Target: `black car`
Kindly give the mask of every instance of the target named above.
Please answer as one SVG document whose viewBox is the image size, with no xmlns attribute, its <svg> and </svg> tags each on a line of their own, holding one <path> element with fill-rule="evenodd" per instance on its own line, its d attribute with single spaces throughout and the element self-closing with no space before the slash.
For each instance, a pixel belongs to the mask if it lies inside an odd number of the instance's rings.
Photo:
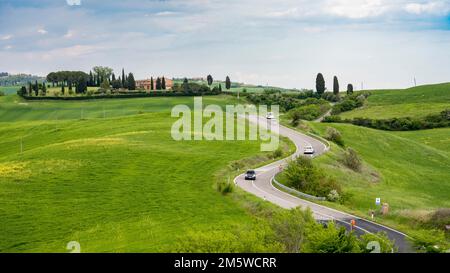
<svg viewBox="0 0 450 273">
<path fill-rule="evenodd" d="M 245 176 L 245 180 L 256 180 L 256 172 L 254 170 L 251 170 L 247 171 L 247 172 Z"/>
</svg>

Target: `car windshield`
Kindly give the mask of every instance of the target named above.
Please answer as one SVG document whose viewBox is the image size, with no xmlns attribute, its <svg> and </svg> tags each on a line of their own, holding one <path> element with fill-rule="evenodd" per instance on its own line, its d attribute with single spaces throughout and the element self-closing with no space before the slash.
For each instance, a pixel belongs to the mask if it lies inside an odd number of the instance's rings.
<svg viewBox="0 0 450 273">
<path fill-rule="evenodd" d="M 255 174 L 255 171 L 248 171 L 247 174 L 251 175 Z"/>
</svg>

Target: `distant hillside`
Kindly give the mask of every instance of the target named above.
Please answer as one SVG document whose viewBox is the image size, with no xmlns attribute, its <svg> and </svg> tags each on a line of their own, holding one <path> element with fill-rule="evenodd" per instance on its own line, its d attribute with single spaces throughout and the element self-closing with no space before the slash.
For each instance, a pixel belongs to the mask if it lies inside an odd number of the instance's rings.
<svg viewBox="0 0 450 273">
<path fill-rule="evenodd" d="M 42 82 L 46 79 L 43 77 L 33 75 L 23 74 L 12 75 L 7 73 L 8 72 L 3 72 L 1 73 L 0 74 L 0 86 L 12 86 L 25 85 L 29 82 L 34 82 L 37 80 L 38 82 Z"/>
<path fill-rule="evenodd" d="M 376 90 L 370 91 L 372 95 L 368 99 L 367 103 L 364 107 L 347 112 L 342 113 L 340 116 L 343 118 L 354 118 L 359 117 L 379 119 L 399 117 L 423 117 L 432 114 L 436 114 L 442 111 L 450 108 L 450 83 L 442 83 L 444 84 L 425 85 L 407 89 L 395 90 Z"/>
</svg>

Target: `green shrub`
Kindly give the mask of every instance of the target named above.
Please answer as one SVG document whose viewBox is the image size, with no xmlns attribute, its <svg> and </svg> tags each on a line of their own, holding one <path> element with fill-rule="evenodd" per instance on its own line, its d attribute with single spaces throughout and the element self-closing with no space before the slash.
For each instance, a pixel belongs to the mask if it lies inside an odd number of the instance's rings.
<svg viewBox="0 0 450 273">
<path fill-rule="evenodd" d="M 348 233 L 344 227 L 337 228 L 333 222 L 331 222 L 325 226 L 315 226 L 313 230 L 308 230 L 306 241 L 307 241 L 303 248 L 304 252 L 313 253 L 358 253 L 362 252 L 358 239 L 353 232 Z"/>
<path fill-rule="evenodd" d="M 336 191 L 338 190 L 331 190 L 329 194 L 327 196 L 327 200 L 331 202 L 336 202 L 340 200 L 340 196 L 338 192 Z"/>
<path fill-rule="evenodd" d="M 283 156 L 283 151 L 281 147 L 278 148 L 273 152 L 272 157 L 275 158 L 279 158 Z"/>
<path fill-rule="evenodd" d="M 5 93 L 2 91 L 0 91 L 0 96 L 5 96 Z"/>
<path fill-rule="evenodd" d="M 271 224 L 275 234 L 277 240 L 284 246 L 285 252 L 290 253 L 300 253 L 306 234 L 308 226 L 314 225 L 315 223 L 314 219 L 310 210 L 303 210 L 299 208 L 296 208 L 291 210 L 282 212 L 277 214 L 273 219 Z"/>
<path fill-rule="evenodd" d="M 378 232 L 380 233 L 374 234 L 366 233 L 363 235 L 359 237 L 359 241 L 360 247 L 363 253 L 390 253 L 397 252 L 398 250 L 395 246 L 393 242 L 387 237 L 386 233 L 382 232 Z M 377 249 L 375 248 L 380 247 Z"/>
<path fill-rule="evenodd" d="M 343 164 L 352 170 L 356 172 L 360 172 L 362 167 L 362 162 L 358 155 L 356 151 L 350 148 L 347 148 L 346 151 L 343 152 L 340 159 Z"/>
<path fill-rule="evenodd" d="M 314 166 L 312 160 L 309 158 L 304 157 L 300 157 L 296 160 L 290 162 L 285 172 L 286 177 L 288 182 L 288 186 L 292 187 L 298 190 L 312 195 L 319 196 L 323 197 L 328 195 L 331 191 L 336 190 L 339 194 L 341 191 L 339 184 L 335 180 L 328 177 L 324 175 L 322 171 L 318 168 Z"/>
<path fill-rule="evenodd" d="M 217 183 L 217 190 L 224 195 L 226 195 L 233 192 L 234 190 L 234 184 L 230 182 L 222 181 Z"/>
<path fill-rule="evenodd" d="M 338 123 L 342 122 L 342 118 L 340 116 L 334 115 L 330 115 L 332 116 L 328 116 L 324 118 L 322 122 L 327 123 Z"/>
<path fill-rule="evenodd" d="M 332 127 L 327 127 L 325 135 L 325 137 L 327 140 L 335 142 L 336 144 L 340 146 L 344 146 L 344 141 L 343 141 L 341 133 L 336 129 Z"/>
<path fill-rule="evenodd" d="M 195 230 L 187 232 L 186 236 L 179 238 L 177 243 L 175 246 L 175 251 L 181 253 L 276 253 L 283 252 L 283 246 L 275 240 L 273 232 L 263 221 L 259 221 L 250 226 L 239 226 L 230 231 L 219 230 L 215 230 L 204 232 L 199 232 Z"/>
<path fill-rule="evenodd" d="M 441 246 L 442 242 L 446 242 L 445 233 L 440 230 L 415 230 L 409 233 L 413 239 L 411 239 L 414 246 L 419 252 L 432 253 L 441 253 L 445 251 L 446 246 Z"/>
</svg>

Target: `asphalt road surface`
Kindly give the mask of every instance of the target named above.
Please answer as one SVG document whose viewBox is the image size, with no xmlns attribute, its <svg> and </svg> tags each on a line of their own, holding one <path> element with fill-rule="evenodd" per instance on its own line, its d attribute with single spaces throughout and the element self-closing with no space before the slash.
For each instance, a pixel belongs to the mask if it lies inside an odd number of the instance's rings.
<svg viewBox="0 0 450 273">
<path fill-rule="evenodd" d="M 322 142 L 314 138 L 298 132 L 292 129 L 279 125 L 279 135 L 289 138 L 296 146 L 296 152 L 290 157 L 256 169 L 257 177 L 256 181 L 246 181 L 243 174 L 235 178 L 235 184 L 244 190 L 260 198 L 284 208 L 289 209 L 297 207 L 310 208 L 316 220 L 321 221 L 333 221 L 340 225 L 350 228 L 352 219 L 356 221 L 355 231 L 359 234 L 368 233 L 386 232 L 387 236 L 394 241 L 397 248 L 400 253 L 408 253 L 413 252 L 411 245 L 405 234 L 388 227 L 330 208 L 293 196 L 274 187 L 271 180 L 285 167 L 290 159 L 303 156 L 303 150 L 305 146 L 309 145 L 313 147 L 315 151 L 314 157 L 318 156 L 328 151 L 327 146 Z M 277 120 L 268 120 L 263 117 L 251 116 L 247 118 L 255 124 L 260 119 L 260 126 L 268 126 L 272 122 L 272 129 Z"/>
</svg>

